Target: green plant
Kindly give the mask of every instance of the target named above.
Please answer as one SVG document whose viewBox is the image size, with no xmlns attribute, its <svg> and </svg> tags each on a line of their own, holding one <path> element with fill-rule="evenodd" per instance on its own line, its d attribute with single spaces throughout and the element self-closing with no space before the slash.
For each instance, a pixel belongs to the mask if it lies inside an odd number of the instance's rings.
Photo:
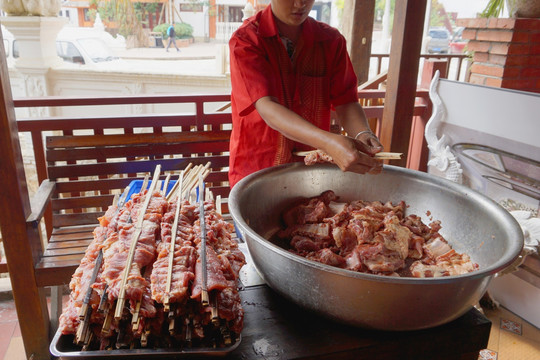
<svg viewBox="0 0 540 360">
<path fill-rule="evenodd" d="M 486 6 L 486 7 L 480 15 L 482 17 L 488 18 L 489 17 L 499 17 L 502 13 L 504 11 L 505 3 L 506 0 L 489 0 Z"/>
<path fill-rule="evenodd" d="M 175 29 L 176 38 L 191 38 L 193 33 L 193 28 L 190 24 L 186 23 L 176 23 L 174 27 Z M 153 28 L 153 32 L 157 32 L 161 33 L 164 39 L 168 39 L 167 30 L 168 29 L 170 25 L 166 23 L 165 23 L 158 25 Z"/>
</svg>

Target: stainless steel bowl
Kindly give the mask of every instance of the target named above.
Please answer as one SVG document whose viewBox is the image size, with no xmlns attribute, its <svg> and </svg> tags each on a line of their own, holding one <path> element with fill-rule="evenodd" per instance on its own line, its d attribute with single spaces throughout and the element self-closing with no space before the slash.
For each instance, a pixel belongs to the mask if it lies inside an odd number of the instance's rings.
<svg viewBox="0 0 540 360">
<path fill-rule="evenodd" d="M 512 263 L 522 249 L 523 234 L 517 221 L 506 211 L 490 199 L 464 186 L 425 173 L 387 165 L 380 175 L 362 175 L 341 171 L 334 165 L 322 164 L 311 166 L 295 163 L 261 170 L 243 179 L 232 189 L 229 199 L 230 212 L 241 235 L 246 241 L 255 266 L 270 287 L 285 297 L 319 314 L 350 325 L 383 330 L 412 330 L 432 327 L 446 323 L 464 314 L 481 298 L 494 274 Z M 354 272 L 329 266 L 300 257 L 268 240 L 280 227 L 280 213 L 294 201 L 302 197 L 315 196 L 330 188 L 345 201 L 360 199 L 398 202 L 403 199 L 408 205 L 407 214 L 417 214 L 426 224 L 435 219 L 441 220 L 442 228 L 440 232 L 458 252 L 466 252 L 480 266 L 479 270 L 465 275 L 439 278 L 396 278 Z"/>
</svg>

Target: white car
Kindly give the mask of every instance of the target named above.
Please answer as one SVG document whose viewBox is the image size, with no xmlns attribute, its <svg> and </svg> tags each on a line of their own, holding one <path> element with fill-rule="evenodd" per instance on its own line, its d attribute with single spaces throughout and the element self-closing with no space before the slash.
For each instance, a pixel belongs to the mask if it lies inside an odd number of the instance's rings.
<svg viewBox="0 0 540 360">
<path fill-rule="evenodd" d="M 58 56 L 62 58 L 65 62 L 76 64 L 86 65 L 92 67 L 101 67 L 106 64 L 118 63 L 122 61 L 111 49 L 107 44 L 102 35 L 91 28 L 77 28 L 66 26 L 59 33 L 56 40 L 56 48 Z M 8 64 L 12 64 L 19 55 L 18 43 L 12 34 L 2 25 L 2 33 L 4 40 L 4 46 L 6 50 L 6 57 L 8 60 Z"/>
</svg>

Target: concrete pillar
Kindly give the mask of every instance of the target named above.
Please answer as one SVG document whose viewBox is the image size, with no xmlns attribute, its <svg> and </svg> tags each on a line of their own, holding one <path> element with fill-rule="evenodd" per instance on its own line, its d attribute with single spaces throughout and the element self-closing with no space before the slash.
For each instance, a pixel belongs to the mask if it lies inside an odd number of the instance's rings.
<svg viewBox="0 0 540 360">
<path fill-rule="evenodd" d="M 56 53 L 56 38 L 58 33 L 69 20 L 63 17 L 19 16 L 7 16 L 1 18 L 1 22 L 13 35 L 18 44 L 19 56 L 15 62 L 15 69 L 20 72 L 24 80 L 26 97 L 39 97 L 51 95 L 48 82 L 48 75 L 50 68 L 61 65 L 63 61 Z M 39 116 L 47 114 L 33 113 L 29 115 Z M 42 112 L 46 110 L 33 109 L 34 112 Z"/>
</svg>

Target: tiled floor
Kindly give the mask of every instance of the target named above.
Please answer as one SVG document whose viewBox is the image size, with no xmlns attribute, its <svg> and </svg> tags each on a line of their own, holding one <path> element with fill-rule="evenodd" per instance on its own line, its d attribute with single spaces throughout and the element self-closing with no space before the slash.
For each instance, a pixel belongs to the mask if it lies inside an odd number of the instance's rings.
<svg viewBox="0 0 540 360">
<path fill-rule="evenodd" d="M 479 354 L 479 360 L 536 360 L 540 359 L 540 329 L 533 326 L 504 308 L 500 308 L 496 310 L 487 310 L 486 315 L 492 322 L 491 332 L 488 347 Z M 9 299 L 0 300 L 0 360 L 23 360 L 25 357 L 20 330 L 18 324 L 14 302 Z"/>
</svg>

